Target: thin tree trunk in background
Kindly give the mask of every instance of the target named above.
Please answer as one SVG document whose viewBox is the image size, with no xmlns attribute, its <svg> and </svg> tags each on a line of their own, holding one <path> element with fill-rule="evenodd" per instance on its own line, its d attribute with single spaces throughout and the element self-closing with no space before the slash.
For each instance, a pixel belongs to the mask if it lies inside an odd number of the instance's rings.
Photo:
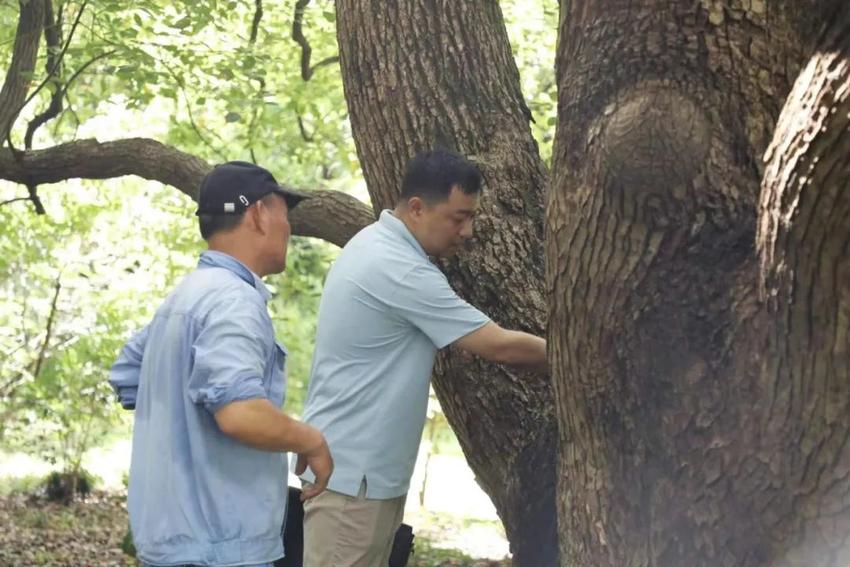
<svg viewBox="0 0 850 567">
<path fill-rule="evenodd" d="M 16 33 L 12 56 L 0 93 L 0 146 L 5 145 L 8 136 L 25 100 L 32 81 L 31 75 L 35 67 L 44 20 L 45 6 L 46 0 L 19 1 L 20 13 Z"/>
</svg>

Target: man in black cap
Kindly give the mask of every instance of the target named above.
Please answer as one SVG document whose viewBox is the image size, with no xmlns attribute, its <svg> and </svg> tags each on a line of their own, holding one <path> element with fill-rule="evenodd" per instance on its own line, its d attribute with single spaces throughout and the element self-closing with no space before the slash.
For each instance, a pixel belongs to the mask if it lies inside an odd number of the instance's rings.
<svg viewBox="0 0 850 567">
<path fill-rule="evenodd" d="M 209 249 L 202 254 L 197 269 L 185 277 L 159 308 L 151 322 L 125 345 L 111 372 L 110 381 L 125 409 L 136 409 L 128 500 L 131 528 L 139 559 L 147 566 L 201 565 L 269 567 L 284 554 L 281 533 L 287 493 L 287 467 L 284 451 L 298 453 L 297 474 L 309 467 L 319 479 L 315 487 L 303 493 L 307 499 L 323 491 L 334 466 L 323 433 L 280 412 L 285 397 L 285 348 L 276 340 L 266 304 L 270 295 L 260 278 L 284 271 L 290 230 L 287 213 L 307 196 L 279 185 L 269 171 L 247 162 L 228 162 L 213 169 L 201 183 L 198 212 L 200 229 Z"/>
</svg>

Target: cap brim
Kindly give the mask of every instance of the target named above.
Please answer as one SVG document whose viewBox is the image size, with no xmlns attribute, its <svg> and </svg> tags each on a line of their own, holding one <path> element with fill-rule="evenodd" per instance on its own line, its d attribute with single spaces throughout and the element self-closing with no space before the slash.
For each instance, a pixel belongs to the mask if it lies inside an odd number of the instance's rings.
<svg viewBox="0 0 850 567">
<path fill-rule="evenodd" d="M 304 200 L 312 198 L 312 195 L 305 192 L 298 191 L 288 187 L 282 186 L 277 186 L 279 187 L 273 191 L 282 196 L 286 202 L 289 209 L 292 209 Z"/>
</svg>

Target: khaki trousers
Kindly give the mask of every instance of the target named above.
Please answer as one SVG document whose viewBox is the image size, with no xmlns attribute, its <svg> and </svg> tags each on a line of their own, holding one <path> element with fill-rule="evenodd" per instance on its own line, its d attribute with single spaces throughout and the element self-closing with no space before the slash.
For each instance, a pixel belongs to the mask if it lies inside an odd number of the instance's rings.
<svg viewBox="0 0 850 567">
<path fill-rule="evenodd" d="M 388 500 L 365 499 L 366 485 L 364 479 L 358 496 L 354 497 L 327 490 L 304 503 L 304 567 L 387 567 L 395 533 L 402 522 L 406 495 Z"/>
</svg>

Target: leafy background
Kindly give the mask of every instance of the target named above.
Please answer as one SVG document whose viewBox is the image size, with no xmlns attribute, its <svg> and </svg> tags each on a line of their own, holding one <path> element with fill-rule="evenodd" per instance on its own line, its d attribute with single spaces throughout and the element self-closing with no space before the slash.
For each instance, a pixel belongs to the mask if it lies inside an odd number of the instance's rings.
<svg viewBox="0 0 850 567">
<path fill-rule="evenodd" d="M 352 139 L 338 64 L 333 5 L 327 1 L 308 2 L 303 10 L 302 31 L 312 49 L 309 81 L 302 74 L 302 48 L 292 39 L 295 0 L 262 1 L 262 17 L 256 29 L 253 24 L 259 1 L 211 0 L 171 1 L 59 0 L 52 5 L 62 21 L 61 72 L 41 88 L 22 112 L 10 137 L 15 147 L 23 147 L 27 121 L 46 108 L 53 91 L 64 89 L 62 112 L 35 132 L 33 149 L 90 137 L 103 141 L 132 137 L 150 137 L 214 163 L 234 159 L 255 161 L 270 169 L 280 181 L 306 189 L 335 189 L 368 200 Z M 192 200 L 173 188 L 132 177 L 100 181 L 72 180 L 38 188 L 47 214 L 36 215 L 29 201 L 5 202 L 27 195 L 24 187 L 0 181 L 0 361 L 0 452 L 25 452 L 67 471 L 79 469 L 87 451 L 130 436 L 131 415 L 119 409 L 107 384 L 108 369 L 128 335 L 146 323 L 174 283 L 195 265 L 203 244 L 197 231 Z M 286 273 L 266 279 L 274 295 L 269 306 L 278 335 L 289 348 L 287 412 L 300 413 L 308 378 L 317 309 L 325 273 L 339 250 L 323 241 L 293 237 Z M 543 157 L 549 159 L 554 134 L 556 94 L 553 68 L 557 7 L 550 2 L 510 0 L 501 3 Z M 20 5 L 16 0 L 0 0 L 0 66 L 9 65 Z M 433 403 L 426 438 L 440 453 L 461 454 L 437 405 Z M 45 80 L 46 50 L 42 47 L 32 81 L 33 89 Z"/>
</svg>

